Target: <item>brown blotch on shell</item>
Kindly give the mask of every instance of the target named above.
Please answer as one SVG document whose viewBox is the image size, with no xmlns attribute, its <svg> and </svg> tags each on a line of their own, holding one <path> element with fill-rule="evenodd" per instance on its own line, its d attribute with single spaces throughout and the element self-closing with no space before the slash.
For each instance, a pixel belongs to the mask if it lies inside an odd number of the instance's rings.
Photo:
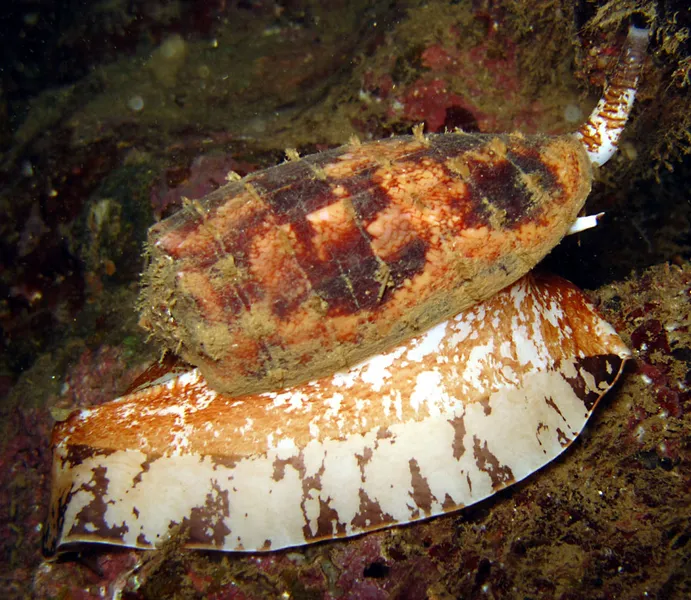
<svg viewBox="0 0 691 600">
<path fill-rule="evenodd" d="M 199 367 L 216 390 L 237 394 L 273 389 L 320 377 L 358 362 L 408 338 L 502 289 L 527 272 L 559 242 L 575 219 L 591 189 L 591 166 L 581 143 L 572 136 L 475 135 L 456 133 L 421 137 L 407 136 L 341 148 L 291 161 L 232 182 L 149 230 L 149 260 L 141 296 L 142 324 L 175 353 Z"/>
</svg>

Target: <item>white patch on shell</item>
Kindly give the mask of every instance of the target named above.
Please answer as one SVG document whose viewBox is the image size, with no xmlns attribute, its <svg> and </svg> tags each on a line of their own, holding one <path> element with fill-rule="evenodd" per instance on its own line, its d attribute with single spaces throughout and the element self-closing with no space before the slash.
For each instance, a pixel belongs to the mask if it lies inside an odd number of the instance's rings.
<svg viewBox="0 0 691 600">
<path fill-rule="evenodd" d="M 383 386 L 386 380 L 391 377 L 391 372 L 389 369 L 400 356 L 403 352 L 403 348 L 398 348 L 394 351 L 374 356 L 362 363 L 359 367 L 362 381 L 371 385 L 373 390 L 378 392 Z"/>
<path fill-rule="evenodd" d="M 445 336 L 447 327 L 447 322 L 442 322 L 429 330 L 425 333 L 409 342 L 412 347 L 406 354 L 406 358 L 411 361 L 419 362 L 427 355 L 437 352 Z"/>
</svg>

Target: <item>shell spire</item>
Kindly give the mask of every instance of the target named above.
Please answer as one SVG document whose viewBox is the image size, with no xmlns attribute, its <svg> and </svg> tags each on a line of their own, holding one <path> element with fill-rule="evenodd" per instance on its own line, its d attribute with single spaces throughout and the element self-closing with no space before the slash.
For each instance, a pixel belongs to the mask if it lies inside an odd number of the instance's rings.
<svg viewBox="0 0 691 600">
<path fill-rule="evenodd" d="M 576 134 L 584 145 L 593 165 L 600 166 L 607 162 L 616 151 L 619 139 L 632 109 L 648 44 L 649 30 L 630 25 L 623 51 L 612 76 L 606 86 L 602 97 L 586 122 L 581 125 Z"/>
</svg>

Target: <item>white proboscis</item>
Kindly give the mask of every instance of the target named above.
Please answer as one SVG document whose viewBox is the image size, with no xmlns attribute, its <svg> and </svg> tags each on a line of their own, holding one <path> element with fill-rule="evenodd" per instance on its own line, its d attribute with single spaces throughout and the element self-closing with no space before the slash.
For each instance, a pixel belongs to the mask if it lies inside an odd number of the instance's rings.
<svg viewBox="0 0 691 600">
<path fill-rule="evenodd" d="M 600 218 L 606 213 L 601 212 L 596 214 L 582 217 L 578 217 L 571 227 L 567 233 L 567 235 L 570 235 L 582 232 L 582 231 L 596 227 Z"/>
</svg>

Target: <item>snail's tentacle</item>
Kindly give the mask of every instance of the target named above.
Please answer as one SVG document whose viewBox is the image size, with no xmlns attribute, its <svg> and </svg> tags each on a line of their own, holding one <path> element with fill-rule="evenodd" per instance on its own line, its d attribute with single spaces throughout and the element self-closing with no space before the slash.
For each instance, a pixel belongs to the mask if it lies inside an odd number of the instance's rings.
<svg viewBox="0 0 691 600">
<path fill-rule="evenodd" d="M 606 86 L 602 97 L 585 123 L 578 129 L 576 136 L 582 141 L 593 164 L 599 166 L 607 162 L 616 151 L 619 139 L 630 114 L 633 104 L 648 46 L 649 30 L 631 25 L 627 37 L 621 57 L 617 64 L 613 73 Z"/>
</svg>

